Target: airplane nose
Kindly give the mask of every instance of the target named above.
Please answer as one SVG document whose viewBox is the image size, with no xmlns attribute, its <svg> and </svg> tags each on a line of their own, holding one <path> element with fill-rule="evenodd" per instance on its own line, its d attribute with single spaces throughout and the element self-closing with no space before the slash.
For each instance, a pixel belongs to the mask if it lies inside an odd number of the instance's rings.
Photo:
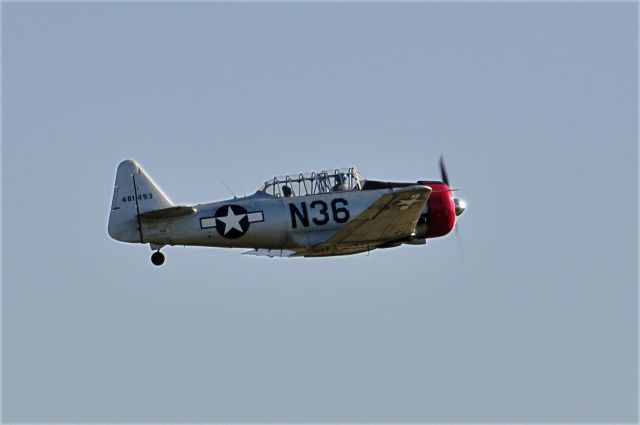
<svg viewBox="0 0 640 425">
<path fill-rule="evenodd" d="M 454 201 L 455 208 L 455 212 L 456 216 L 460 216 L 465 210 L 467 205 L 465 201 L 464 200 L 459 198 L 455 198 Z"/>
</svg>

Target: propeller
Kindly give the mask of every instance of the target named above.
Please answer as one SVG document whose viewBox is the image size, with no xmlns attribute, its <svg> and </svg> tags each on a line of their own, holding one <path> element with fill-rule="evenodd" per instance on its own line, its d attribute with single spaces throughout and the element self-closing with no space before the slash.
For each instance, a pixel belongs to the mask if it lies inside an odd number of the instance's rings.
<svg viewBox="0 0 640 425">
<path fill-rule="evenodd" d="M 450 187 L 449 180 L 444 161 L 442 154 L 439 160 L 439 162 L 440 170 L 443 183 Z"/>
<path fill-rule="evenodd" d="M 459 229 L 458 218 L 464 211 L 466 207 L 465 201 L 459 198 L 454 198 L 455 206 L 456 221 L 454 229 L 458 247 L 460 259 L 463 260 L 464 256 L 464 248 L 461 237 L 459 233 Z M 442 181 L 445 184 L 451 189 L 450 182 L 442 154 L 439 160 L 439 164 Z"/>
<path fill-rule="evenodd" d="M 456 218 L 456 223 L 454 227 L 455 234 L 455 238 L 457 242 L 458 249 L 458 253 L 460 261 L 464 261 L 465 252 L 464 247 L 463 241 L 460 233 L 459 232 L 459 225 L 457 220 Z"/>
</svg>

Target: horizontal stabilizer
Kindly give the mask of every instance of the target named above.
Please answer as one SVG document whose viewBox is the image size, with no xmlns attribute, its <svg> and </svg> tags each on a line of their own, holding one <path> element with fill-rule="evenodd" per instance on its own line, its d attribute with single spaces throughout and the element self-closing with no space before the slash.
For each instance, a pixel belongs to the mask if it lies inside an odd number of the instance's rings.
<svg viewBox="0 0 640 425">
<path fill-rule="evenodd" d="M 174 206 L 171 207 L 149 211 L 141 214 L 138 216 L 142 219 L 164 219 L 177 217 L 192 214 L 196 212 L 195 208 L 191 206 Z"/>
</svg>

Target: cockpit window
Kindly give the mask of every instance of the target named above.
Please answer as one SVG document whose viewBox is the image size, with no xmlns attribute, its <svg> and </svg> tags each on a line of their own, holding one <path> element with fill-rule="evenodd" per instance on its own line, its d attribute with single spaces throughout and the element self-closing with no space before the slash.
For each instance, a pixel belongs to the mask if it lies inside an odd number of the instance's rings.
<svg viewBox="0 0 640 425">
<path fill-rule="evenodd" d="M 336 169 L 331 171 L 325 170 L 317 172 L 303 173 L 293 174 L 274 178 L 265 182 L 259 190 L 275 197 L 285 197 L 300 196 L 329 193 L 341 191 L 348 191 L 361 190 L 364 183 L 364 179 L 355 168 L 347 168 L 343 169 Z"/>
</svg>

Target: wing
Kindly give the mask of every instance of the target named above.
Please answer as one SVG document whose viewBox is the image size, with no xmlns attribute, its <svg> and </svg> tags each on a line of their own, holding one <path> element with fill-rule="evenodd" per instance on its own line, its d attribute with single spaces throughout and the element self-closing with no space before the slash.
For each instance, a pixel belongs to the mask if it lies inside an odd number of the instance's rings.
<svg viewBox="0 0 640 425">
<path fill-rule="evenodd" d="M 323 243 L 315 248 L 324 248 L 337 244 L 358 244 L 377 243 L 409 236 L 413 231 L 431 191 L 429 187 L 418 185 L 395 190 L 380 197 L 367 208 Z"/>
</svg>

